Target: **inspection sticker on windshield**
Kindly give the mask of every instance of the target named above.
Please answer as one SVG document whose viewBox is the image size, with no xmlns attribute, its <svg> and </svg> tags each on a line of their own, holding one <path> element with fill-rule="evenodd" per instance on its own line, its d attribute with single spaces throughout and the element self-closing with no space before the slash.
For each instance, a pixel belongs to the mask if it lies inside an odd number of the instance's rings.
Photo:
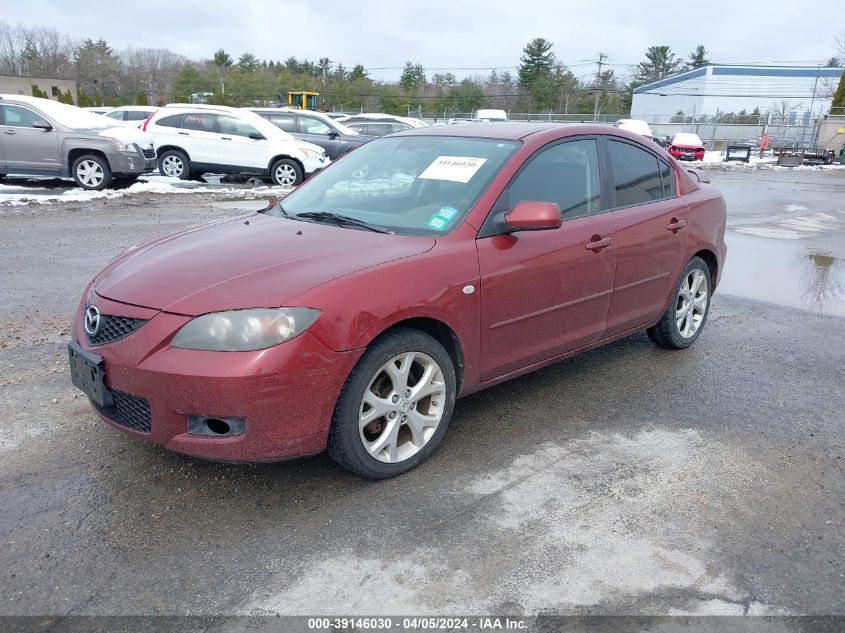
<svg viewBox="0 0 845 633">
<path fill-rule="evenodd" d="M 470 180 L 486 161 L 487 159 L 481 158 L 454 156 L 439 156 L 418 176 L 423 179 L 444 180 L 466 183 Z"/>
</svg>

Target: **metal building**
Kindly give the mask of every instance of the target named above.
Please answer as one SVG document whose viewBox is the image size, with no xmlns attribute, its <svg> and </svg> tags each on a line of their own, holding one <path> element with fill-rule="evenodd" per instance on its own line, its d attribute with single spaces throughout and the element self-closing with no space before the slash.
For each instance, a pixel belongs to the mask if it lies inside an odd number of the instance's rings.
<svg viewBox="0 0 845 633">
<path fill-rule="evenodd" d="M 652 122 L 666 122 L 681 113 L 688 117 L 712 116 L 728 113 L 738 114 L 743 111 L 750 114 L 756 109 L 763 115 L 770 113 L 787 118 L 789 123 L 807 123 L 828 112 L 832 102 L 832 96 L 845 69 L 816 66 L 771 66 L 714 64 L 684 72 L 634 89 L 631 117 Z"/>
</svg>

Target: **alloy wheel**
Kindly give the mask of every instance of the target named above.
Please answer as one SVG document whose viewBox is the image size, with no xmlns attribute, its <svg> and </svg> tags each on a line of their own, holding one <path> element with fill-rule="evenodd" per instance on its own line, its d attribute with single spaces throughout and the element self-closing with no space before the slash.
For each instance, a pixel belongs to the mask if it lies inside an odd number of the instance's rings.
<svg viewBox="0 0 845 633">
<path fill-rule="evenodd" d="M 171 154 L 162 159 L 162 169 L 167 176 L 179 178 L 182 174 L 185 168 L 183 161 L 176 155 Z"/>
<path fill-rule="evenodd" d="M 292 186 L 295 184 L 297 176 L 296 171 L 292 165 L 286 164 L 282 164 L 277 167 L 275 174 L 275 180 L 282 186 Z"/>
<path fill-rule="evenodd" d="M 681 284 L 676 302 L 675 321 L 679 334 L 685 338 L 690 338 L 697 332 L 703 322 L 707 310 L 709 295 L 709 288 L 704 273 L 699 269 L 694 269 L 689 273 Z"/>
<path fill-rule="evenodd" d="M 83 160 L 77 166 L 76 171 L 76 175 L 79 181 L 86 186 L 92 188 L 96 188 L 103 182 L 105 175 L 102 166 L 94 160 Z"/>
<path fill-rule="evenodd" d="M 422 352 L 407 352 L 396 356 L 387 362 L 375 373 L 363 395 L 359 410 L 359 436 L 366 451 L 376 460 L 386 463 L 397 463 L 408 459 L 420 451 L 433 436 L 442 419 L 446 402 L 446 383 L 442 369 L 432 357 Z"/>
</svg>

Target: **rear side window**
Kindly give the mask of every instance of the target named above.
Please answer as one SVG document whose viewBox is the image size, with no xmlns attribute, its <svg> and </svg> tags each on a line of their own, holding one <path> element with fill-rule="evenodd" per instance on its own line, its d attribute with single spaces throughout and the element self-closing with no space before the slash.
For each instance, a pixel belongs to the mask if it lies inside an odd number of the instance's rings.
<svg viewBox="0 0 845 633">
<path fill-rule="evenodd" d="M 554 202 L 558 204 L 565 220 L 600 212 L 600 196 L 598 154 L 595 139 L 583 139 L 556 144 L 536 155 L 510 185 L 508 203 L 511 209 L 520 201 Z"/>
<path fill-rule="evenodd" d="M 658 158 L 652 154 L 631 144 L 611 139 L 608 144 L 610 162 L 613 175 L 618 207 L 637 205 L 658 200 L 664 198 L 663 183 L 658 165 Z"/>
<path fill-rule="evenodd" d="M 214 114 L 202 112 L 204 113 L 185 113 L 182 123 L 182 128 L 191 130 L 207 132 L 216 132 L 216 115 Z"/>
<path fill-rule="evenodd" d="M 124 120 L 124 111 L 113 111 L 106 113 L 105 116 L 118 120 Z"/>
<path fill-rule="evenodd" d="M 658 159 L 658 163 L 661 174 L 663 189 L 663 197 L 666 198 L 675 197 L 676 193 L 676 185 L 675 174 L 669 165 L 661 159 Z"/>
<path fill-rule="evenodd" d="M 177 114 L 164 117 L 155 121 L 155 125 L 163 127 L 170 127 L 177 128 L 181 127 L 181 123 L 183 115 L 181 114 Z"/>
<path fill-rule="evenodd" d="M 151 112 L 143 111 L 125 111 L 125 120 L 130 121 L 144 121 L 150 116 Z"/>
<path fill-rule="evenodd" d="M 284 131 L 291 133 L 296 132 L 296 120 L 295 116 L 288 114 L 271 114 L 269 117 L 269 121 Z"/>
</svg>

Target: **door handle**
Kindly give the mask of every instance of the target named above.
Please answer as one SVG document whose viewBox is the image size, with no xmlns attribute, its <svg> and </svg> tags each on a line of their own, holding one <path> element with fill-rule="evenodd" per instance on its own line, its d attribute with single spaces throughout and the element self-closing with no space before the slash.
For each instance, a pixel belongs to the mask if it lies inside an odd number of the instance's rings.
<svg viewBox="0 0 845 633">
<path fill-rule="evenodd" d="M 221 137 L 221 140 L 232 140 L 231 137 Z"/>
<path fill-rule="evenodd" d="M 3 131 L 5 132 L 3 133 L 10 135 L 15 135 L 17 131 L 8 129 Z"/>
<path fill-rule="evenodd" d="M 681 229 L 685 228 L 687 224 L 683 219 L 679 220 L 673 217 L 670 223 L 666 227 L 666 229 L 674 233 L 676 233 Z"/>
<path fill-rule="evenodd" d="M 586 243 L 585 248 L 589 250 L 598 251 L 611 245 L 612 243 L 612 238 L 608 237 L 601 237 L 597 235 L 592 238 L 590 242 Z"/>
<path fill-rule="evenodd" d="M 178 132 L 179 135 L 184 135 L 189 136 L 189 133 L 185 132 Z"/>
</svg>

